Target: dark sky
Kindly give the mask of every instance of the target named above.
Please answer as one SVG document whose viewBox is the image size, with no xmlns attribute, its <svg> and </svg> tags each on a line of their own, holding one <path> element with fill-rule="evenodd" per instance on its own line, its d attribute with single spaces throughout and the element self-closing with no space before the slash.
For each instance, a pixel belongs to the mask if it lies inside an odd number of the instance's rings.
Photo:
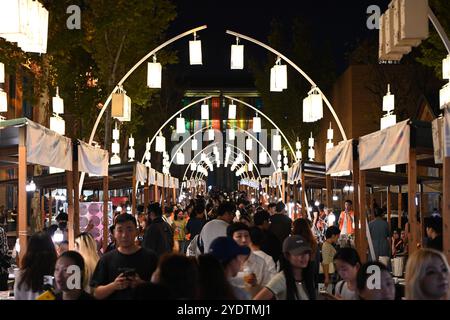
<svg viewBox="0 0 450 320">
<path fill-rule="evenodd" d="M 188 58 L 187 41 L 193 37 L 186 38 L 174 44 L 173 48 L 179 50 L 180 63 L 190 83 L 194 87 L 221 85 L 238 87 L 253 85 L 253 80 L 247 71 L 229 70 L 230 44 L 235 42 L 234 37 L 225 34 L 225 30 L 229 29 L 249 36 L 266 43 L 270 30 L 270 22 L 276 18 L 287 24 L 295 17 L 306 19 L 315 27 L 311 31 L 318 40 L 327 38 L 331 41 L 337 74 L 341 73 L 346 68 L 345 52 L 360 39 L 379 32 L 374 30 L 368 30 L 366 26 L 367 15 L 366 11 L 368 6 L 372 4 L 379 5 L 383 13 L 388 5 L 388 0 L 319 0 L 311 1 L 289 0 L 261 1 L 249 0 L 179 0 L 174 2 L 177 6 L 178 16 L 169 29 L 168 35 L 173 36 L 198 26 L 206 24 L 209 28 L 199 33 L 202 42 L 203 66 L 188 66 Z M 246 54 L 252 54 L 259 58 L 264 58 L 266 51 L 244 41 Z"/>
</svg>

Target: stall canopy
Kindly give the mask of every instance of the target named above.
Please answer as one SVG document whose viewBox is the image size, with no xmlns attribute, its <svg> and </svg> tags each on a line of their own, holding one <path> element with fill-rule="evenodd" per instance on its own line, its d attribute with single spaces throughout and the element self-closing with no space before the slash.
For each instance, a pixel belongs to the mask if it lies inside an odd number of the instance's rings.
<svg viewBox="0 0 450 320">
<path fill-rule="evenodd" d="M 433 146 L 434 152 L 434 159 L 436 164 L 443 164 L 443 157 L 450 157 L 450 113 L 447 111 L 445 117 L 441 117 L 436 119 L 432 122 Z"/>
<path fill-rule="evenodd" d="M 336 146 L 326 151 L 326 174 L 331 175 L 340 175 L 346 173 L 352 169 L 353 163 L 353 146 L 354 142 L 352 138 L 351 140 L 342 141 Z"/>
<path fill-rule="evenodd" d="M 102 176 L 108 176 L 109 160 L 109 154 L 107 150 L 100 149 L 86 143 L 82 141 L 78 140 L 78 167 L 79 171 L 87 173 L 91 175 Z"/>
<path fill-rule="evenodd" d="M 148 171 L 149 171 L 146 166 L 139 162 L 137 162 L 136 165 L 136 181 L 141 183 L 144 184 L 146 182 L 149 175 L 148 176 Z"/>
</svg>

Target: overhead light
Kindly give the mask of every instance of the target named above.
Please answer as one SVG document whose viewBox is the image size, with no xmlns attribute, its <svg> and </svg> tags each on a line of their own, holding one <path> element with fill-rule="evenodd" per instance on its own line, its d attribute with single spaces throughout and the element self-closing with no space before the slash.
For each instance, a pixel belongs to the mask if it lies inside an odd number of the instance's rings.
<svg viewBox="0 0 450 320">
<path fill-rule="evenodd" d="M 8 110 L 8 103 L 7 94 L 1 87 L 0 90 L 0 112 L 7 112 Z"/>
<path fill-rule="evenodd" d="M 55 116 L 50 117 L 50 129 L 61 135 L 65 135 L 65 122 L 63 118 L 56 114 L 53 115 Z"/>
<path fill-rule="evenodd" d="M 3 83 L 5 83 L 5 67 L 3 63 L 1 61 L 0 64 L 0 84 Z"/>
<path fill-rule="evenodd" d="M 333 201 L 338 201 L 338 196 L 337 195 L 333 195 L 332 198 Z"/>
<path fill-rule="evenodd" d="M 323 116 L 323 102 L 322 95 L 316 87 L 313 87 L 306 98 L 303 101 L 303 122 L 314 122 L 320 120 Z"/>
<path fill-rule="evenodd" d="M 55 243 L 60 243 L 60 242 L 64 241 L 64 235 L 63 231 L 58 228 L 54 233 L 52 237 L 52 241 Z"/>
<path fill-rule="evenodd" d="M 176 119 L 176 133 L 179 134 L 184 134 L 185 132 L 185 121 L 180 112 L 180 117 Z"/>
<path fill-rule="evenodd" d="M 235 130 L 233 129 L 229 129 L 228 131 L 229 135 L 229 139 L 230 141 L 234 141 L 235 139 Z"/>
<path fill-rule="evenodd" d="M 155 150 L 157 152 L 165 152 L 166 150 L 165 142 L 165 138 L 162 134 L 162 132 L 160 132 L 159 136 L 156 137 L 156 141 Z"/>
<path fill-rule="evenodd" d="M 315 206 L 317 207 L 321 204 L 320 203 L 317 199 L 315 202 Z"/>
<path fill-rule="evenodd" d="M 205 100 L 204 102 L 201 106 L 201 120 L 209 120 L 209 105 L 205 103 L 207 102 Z"/>
<path fill-rule="evenodd" d="M 32 178 L 31 180 L 26 186 L 26 192 L 34 192 L 36 190 L 36 186 Z"/>
<path fill-rule="evenodd" d="M 184 165 L 185 163 L 185 158 L 184 154 L 180 149 L 179 153 L 178 151 L 176 155 L 177 164 L 180 165 Z"/>
<path fill-rule="evenodd" d="M 287 66 L 285 65 L 281 65 L 281 59 L 282 58 L 278 57 L 275 64 L 271 69 L 270 80 L 270 91 L 275 92 L 280 92 L 287 88 Z"/>
<path fill-rule="evenodd" d="M 131 120 L 131 101 L 130 97 L 128 97 L 122 87 L 120 87 L 117 92 L 112 95 L 112 111 L 111 116 L 122 122 L 129 121 Z"/>
<path fill-rule="evenodd" d="M 450 80 L 450 53 L 443 61 L 442 65 L 442 69 L 443 79 L 445 79 Z"/>
<path fill-rule="evenodd" d="M 275 135 L 273 137 L 272 144 L 273 142 L 272 150 L 275 151 L 281 151 L 281 137 L 278 133 L 278 130 Z"/>
<path fill-rule="evenodd" d="M 162 65 L 156 60 L 156 56 L 154 54 L 153 58 L 153 62 L 149 62 L 148 64 L 147 77 L 147 86 L 150 88 L 161 88 L 162 72 Z"/>
<path fill-rule="evenodd" d="M 202 65 L 202 57 L 201 40 L 197 40 L 197 37 L 195 32 L 194 35 L 194 40 L 189 41 L 189 49 L 190 65 Z"/>
<path fill-rule="evenodd" d="M 197 151 L 198 149 L 198 140 L 194 138 L 191 141 L 191 147 L 193 151 Z"/>
<path fill-rule="evenodd" d="M 387 94 L 383 97 L 383 109 L 381 110 L 388 112 L 393 111 L 395 107 L 395 96 L 391 94 L 390 89 L 390 84 L 388 84 Z"/>
<path fill-rule="evenodd" d="M 52 102 L 53 112 L 57 114 L 63 114 L 64 112 L 64 103 L 63 99 L 59 96 L 59 87 L 56 87 L 56 96 L 52 98 Z"/>
<path fill-rule="evenodd" d="M 444 109 L 446 106 L 450 104 L 450 83 L 449 81 L 440 91 L 440 109 Z M 1 101 L 0 104 L 1 106 Z M 0 92 L 1 94 L 1 90 Z"/>
<path fill-rule="evenodd" d="M 246 149 L 247 151 L 251 151 L 252 149 L 252 139 L 248 137 L 246 140 Z"/>
<path fill-rule="evenodd" d="M 237 36 L 236 40 L 236 44 L 231 46 L 231 69 L 243 69 L 244 67 L 244 47 L 243 45 L 239 45 L 239 39 Z"/>
<path fill-rule="evenodd" d="M 229 105 L 228 112 L 228 119 L 236 119 L 236 106 L 233 102 Z"/>
<path fill-rule="evenodd" d="M 259 154 L 259 163 L 262 164 L 267 164 L 268 160 L 267 158 L 267 154 L 263 149 Z"/>
<path fill-rule="evenodd" d="M 255 117 L 253 117 L 253 132 L 258 133 L 262 132 L 261 131 L 261 118 L 257 116 L 259 115 L 257 113 Z"/>
</svg>

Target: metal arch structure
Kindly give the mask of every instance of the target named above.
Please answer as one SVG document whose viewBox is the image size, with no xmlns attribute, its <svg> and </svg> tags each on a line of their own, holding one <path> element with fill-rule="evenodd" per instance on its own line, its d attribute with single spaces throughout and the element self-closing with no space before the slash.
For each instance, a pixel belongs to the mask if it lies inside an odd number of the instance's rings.
<svg viewBox="0 0 450 320">
<path fill-rule="evenodd" d="M 244 129 L 240 128 L 236 126 L 233 126 L 233 129 L 237 129 L 242 131 L 244 132 L 250 137 L 258 143 L 268 155 L 269 159 L 270 159 L 275 170 L 277 170 L 277 168 L 273 159 L 270 154 L 262 143 L 254 136 L 248 131 Z M 174 153 L 175 154 L 179 152 L 187 142 L 189 142 L 191 138 L 200 132 L 210 128 L 213 126 L 209 124 L 209 126 L 199 129 L 183 142 Z M 169 165 L 169 169 L 173 162 L 174 158 L 173 156 L 172 158 Z"/>
<path fill-rule="evenodd" d="M 190 177 L 192 180 L 192 177 L 195 173 L 195 179 L 203 179 L 205 176 L 200 172 L 192 172 Z M 250 179 L 250 176 L 248 172 L 244 171 L 240 176 L 246 178 Z M 204 162 L 200 161 L 199 164 L 200 165 L 207 170 L 203 165 Z M 256 177 L 252 171 L 252 175 L 255 180 Z M 243 165 L 238 165 L 239 167 L 239 169 L 243 167 Z M 246 173 L 246 177 L 245 175 Z M 199 176 L 200 175 L 202 176 Z"/>
<path fill-rule="evenodd" d="M 325 95 L 311 78 L 299 67 L 293 62 L 285 56 L 276 50 L 269 46 L 257 40 L 250 37 L 233 31 L 227 30 L 226 33 L 246 40 L 251 42 L 271 52 L 285 61 L 290 65 L 304 77 L 312 86 L 316 88 L 321 95 L 325 103 L 332 114 L 337 124 L 341 134 L 344 140 L 348 140 L 346 135 L 343 127 L 334 109 L 329 101 Z"/>
<path fill-rule="evenodd" d="M 178 40 L 191 34 L 194 34 L 199 31 L 206 29 L 208 25 L 202 25 L 204 26 L 197 27 L 180 34 L 168 40 L 149 52 L 130 69 L 122 78 L 115 87 L 108 97 L 99 114 L 96 120 L 89 139 L 88 144 L 92 144 L 97 128 L 104 113 L 107 108 L 111 102 L 113 94 L 117 92 L 118 90 L 133 72 L 140 66 L 145 62 L 152 56 L 165 47 L 174 42 Z M 82 172 L 80 177 L 79 190 L 79 194 L 81 194 L 82 189 L 84 181 L 85 174 L 86 173 Z"/>
</svg>

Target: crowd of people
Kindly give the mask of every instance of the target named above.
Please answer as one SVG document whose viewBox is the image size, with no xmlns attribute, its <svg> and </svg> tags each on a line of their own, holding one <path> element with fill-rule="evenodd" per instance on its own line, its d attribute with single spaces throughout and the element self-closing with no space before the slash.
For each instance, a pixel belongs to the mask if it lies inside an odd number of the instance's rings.
<svg viewBox="0 0 450 320">
<path fill-rule="evenodd" d="M 282 201 L 264 206 L 250 204 L 245 193 L 227 194 L 216 192 L 162 208 L 158 203 L 149 204 L 145 214 L 142 206 L 136 220 L 132 214 L 117 213 L 110 228 L 111 240 L 106 250 L 102 253 L 90 232 L 83 232 L 76 237 L 74 250 L 53 241 L 48 231 L 38 232 L 30 237 L 28 246 L 15 276 L 14 298 L 20 300 L 46 299 L 79 300 L 107 299 L 116 300 L 189 299 L 212 300 L 348 300 L 449 299 L 449 264 L 438 242 L 442 232 L 442 221 L 439 230 L 439 217 L 432 217 L 425 222 L 430 248 L 421 248 L 408 256 L 406 231 L 396 230 L 391 234 L 381 210 L 375 210 L 375 219 L 368 223 L 375 256 L 360 257 L 354 246 L 353 236 L 355 227 L 351 201 L 346 201 L 344 210 L 338 217 L 331 219 L 331 212 L 321 204 L 310 216 L 291 220 Z M 392 272 L 394 258 L 406 258 L 404 294 L 399 294 Z M 80 276 L 74 278 L 76 270 Z"/>
</svg>

